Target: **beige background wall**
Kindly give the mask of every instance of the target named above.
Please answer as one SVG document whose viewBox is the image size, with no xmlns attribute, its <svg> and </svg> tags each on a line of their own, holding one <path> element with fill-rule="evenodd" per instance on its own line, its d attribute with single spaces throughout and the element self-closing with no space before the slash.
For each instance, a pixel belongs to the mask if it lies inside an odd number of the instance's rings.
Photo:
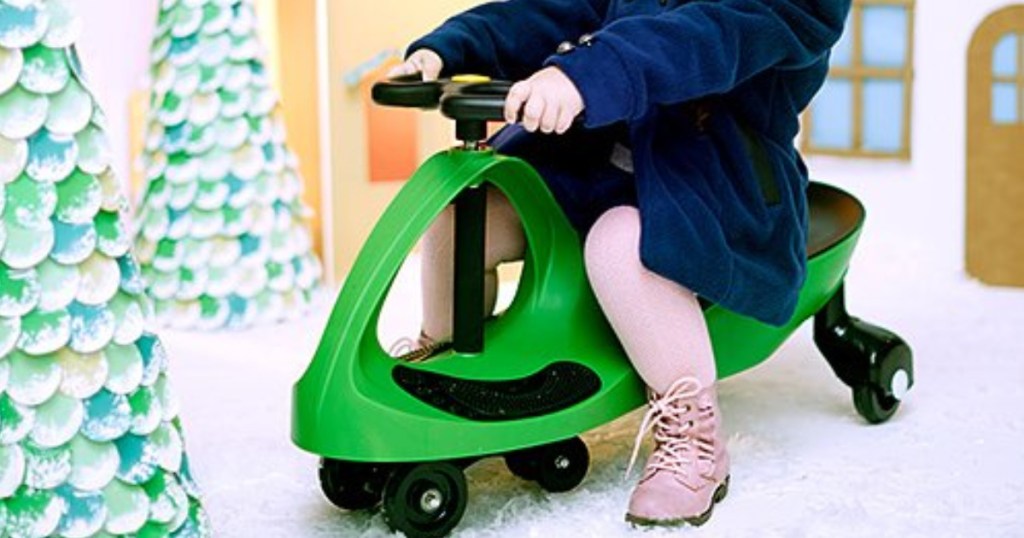
<svg viewBox="0 0 1024 538">
<path fill-rule="evenodd" d="M 423 3 L 406 0 L 257 0 L 263 25 L 275 28 L 267 13 L 295 3 L 313 2 L 321 17 L 299 28 L 304 38 L 321 39 L 325 49 L 278 68 L 280 56 L 271 55 L 269 63 L 274 74 L 293 68 L 321 72 L 320 106 L 310 98 L 295 98 L 286 84 L 283 91 L 293 148 L 299 155 L 308 185 L 322 186 L 321 199 L 316 199 L 307 185 L 308 201 L 324 217 L 325 259 L 332 276 L 341 277 L 382 207 L 397 189 L 398 184 L 367 185 L 366 178 L 365 124 L 358 95 L 345 90 L 342 80 L 343 73 L 385 49 L 400 49 L 412 39 L 436 26 L 448 15 L 475 4 L 478 0 L 437 0 Z M 874 163 L 822 157 L 809 159 L 816 176 L 851 188 L 882 183 L 877 197 L 863 193 L 873 211 L 896 210 L 909 199 L 929 203 L 942 219 L 916 225 L 929 227 L 938 244 L 964 245 L 967 47 L 971 36 L 986 14 L 1020 0 L 978 0 L 971 2 L 920 1 L 918 5 L 915 38 L 915 63 L 913 153 L 919 157 L 908 163 Z M 116 169 L 121 180 L 127 181 L 130 158 L 128 100 L 132 92 L 142 89 L 157 0 L 75 0 L 86 27 L 79 45 L 91 85 L 108 116 Z M 450 126 L 426 114 L 421 129 L 420 149 L 424 156 L 443 146 Z M 943 248 L 939 258 L 951 269 L 962 270 L 965 255 L 962 248 Z M 292 110 L 316 119 L 317 126 L 294 127 Z M 269 44 L 281 40 L 266 30 L 263 35 Z M 315 36 L 318 26 L 329 30 L 331 35 Z M 360 204 L 363 193 L 370 204 Z M 302 149 L 307 145 L 322 153 Z M 308 136 L 312 142 L 299 141 Z"/>
<path fill-rule="evenodd" d="M 429 2 L 411 2 L 407 0 L 377 0 L 373 2 L 354 1 L 320 0 L 327 13 L 328 47 L 327 91 L 329 98 L 330 163 L 331 179 L 325 186 L 324 194 L 330 210 L 327 232 L 329 239 L 325 255 L 329 273 L 338 281 L 347 273 L 356 254 L 384 207 L 402 183 L 373 183 L 368 182 L 365 114 L 360 93 L 345 87 L 341 76 L 386 49 L 403 49 L 409 42 L 439 25 L 447 17 L 480 2 L 476 0 L 433 0 Z M 420 121 L 420 152 L 423 159 L 451 143 L 453 126 L 435 114 L 425 114 Z"/>
</svg>

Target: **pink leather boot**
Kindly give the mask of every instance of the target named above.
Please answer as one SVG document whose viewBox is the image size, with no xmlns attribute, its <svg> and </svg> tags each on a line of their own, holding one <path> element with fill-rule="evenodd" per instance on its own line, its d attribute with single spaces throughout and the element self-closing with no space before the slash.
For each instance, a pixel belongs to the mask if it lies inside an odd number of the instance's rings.
<svg viewBox="0 0 1024 538">
<path fill-rule="evenodd" d="M 727 495 L 729 476 L 729 461 L 722 433 L 715 386 L 703 387 L 695 378 L 685 377 L 678 380 L 661 396 L 652 394 L 648 413 L 644 417 L 627 473 L 633 468 L 643 436 L 652 429 L 655 447 L 647 462 L 642 476 L 631 497 L 626 520 L 635 525 L 702 525 L 710 518 L 714 505 Z"/>
</svg>

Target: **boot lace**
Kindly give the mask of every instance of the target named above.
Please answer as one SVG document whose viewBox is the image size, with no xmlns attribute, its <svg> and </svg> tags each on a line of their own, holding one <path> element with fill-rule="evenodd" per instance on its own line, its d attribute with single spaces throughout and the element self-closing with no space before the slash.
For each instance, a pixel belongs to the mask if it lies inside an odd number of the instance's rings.
<svg viewBox="0 0 1024 538">
<path fill-rule="evenodd" d="M 393 343 L 388 352 L 390 356 L 400 361 L 410 363 L 421 362 L 429 358 L 450 348 L 451 342 L 437 342 L 425 334 L 421 332 L 417 338 L 403 337 Z"/>
<path fill-rule="evenodd" d="M 420 347 L 418 339 L 410 337 L 401 337 L 393 343 L 388 352 L 389 355 L 396 358 L 411 352 Z"/>
<path fill-rule="evenodd" d="M 644 479 L 660 471 L 666 471 L 686 478 L 693 474 L 698 461 L 714 462 L 714 444 L 709 435 L 701 435 L 701 424 L 713 418 L 714 409 L 695 400 L 703 388 L 700 382 L 689 376 L 678 380 L 660 397 L 651 397 L 649 410 L 645 415 L 634 443 L 634 448 L 626 472 L 627 478 L 635 465 L 644 436 L 653 429 L 655 447 L 644 474 Z"/>
</svg>

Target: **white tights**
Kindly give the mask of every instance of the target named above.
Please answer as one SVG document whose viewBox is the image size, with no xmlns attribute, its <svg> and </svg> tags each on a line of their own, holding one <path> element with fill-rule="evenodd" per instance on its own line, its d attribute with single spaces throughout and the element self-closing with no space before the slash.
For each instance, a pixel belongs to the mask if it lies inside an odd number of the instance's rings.
<svg viewBox="0 0 1024 538">
<path fill-rule="evenodd" d="M 712 348 L 700 305 L 695 294 L 678 284 L 652 272 L 642 265 L 640 258 L 640 219 L 638 209 L 620 205 L 605 212 L 592 227 L 585 241 L 585 264 L 589 280 L 603 311 L 640 376 L 658 394 L 664 393 L 676 379 L 686 376 L 696 377 L 703 386 L 711 386 L 717 378 Z M 424 237 L 422 271 L 424 334 L 434 341 L 451 339 L 452 327 L 454 209 L 450 206 L 439 217 Z M 497 294 L 497 265 L 521 259 L 525 250 L 525 238 L 518 216 L 505 196 L 493 188 L 488 188 L 485 247 L 485 313 L 493 312 Z"/>
</svg>

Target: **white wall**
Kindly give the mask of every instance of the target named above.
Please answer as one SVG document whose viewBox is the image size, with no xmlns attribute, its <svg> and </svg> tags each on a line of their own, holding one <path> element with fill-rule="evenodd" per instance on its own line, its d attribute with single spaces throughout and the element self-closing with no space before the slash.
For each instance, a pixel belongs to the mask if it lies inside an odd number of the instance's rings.
<svg viewBox="0 0 1024 538">
<path fill-rule="evenodd" d="M 113 151 L 115 171 L 123 184 L 127 185 L 130 160 L 128 145 L 129 132 L 128 107 L 130 94 L 143 86 L 143 79 L 148 69 L 148 52 L 157 13 L 157 0 L 77 0 L 73 5 L 83 20 L 83 34 L 78 43 L 79 52 L 89 84 L 109 120 L 108 133 Z"/>
<path fill-rule="evenodd" d="M 928 260 L 937 270 L 963 273 L 964 264 L 966 129 L 966 80 L 968 47 L 974 32 L 987 15 L 1015 2 L 1003 0 L 917 0 L 915 27 L 915 79 L 913 95 L 912 144 L 912 163 L 879 162 L 830 158 L 812 158 L 808 160 L 814 177 L 847 188 L 858 195 L 867 206 L 869 218 L 864 239 L 864 248 L 883 248 L 895 253 L 902 252 L 907 260 Z"/>
</svg>

